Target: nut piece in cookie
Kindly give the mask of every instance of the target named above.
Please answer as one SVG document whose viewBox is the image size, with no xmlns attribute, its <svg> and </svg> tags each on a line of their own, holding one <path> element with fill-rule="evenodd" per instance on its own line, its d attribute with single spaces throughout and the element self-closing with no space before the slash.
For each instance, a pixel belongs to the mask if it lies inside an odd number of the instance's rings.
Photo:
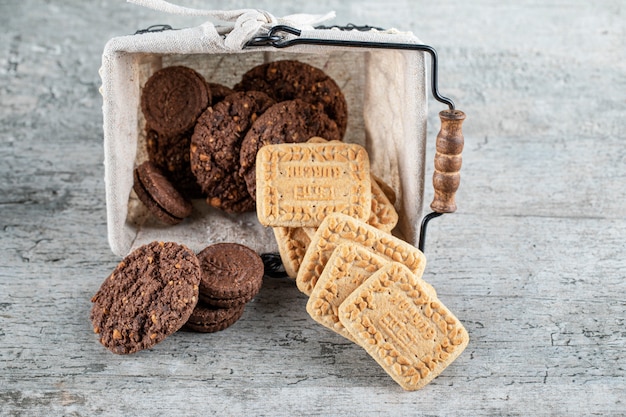
<svg viewBox="0 0 626 417">
<path fill-rule="evenodd" d="M 99 335 L 100 341 L 107 349 L 117 354 L 128 354 L 152 347 L 179 329 L 186 323 L 197 303 L 201 271 L 199 262 L 195 254 L 188 247 L 172 242 L 153 242 L 136 249 L 120 262 L 113 272 L 103 283 L 91 300 L 93 304 L 90 316 L 95 334 Z"/>
<path fill-rule="evenodd" d="M 253 68 L 243 75 L 241 80 L 234 88 L 241 91 L 250 90 L 264 91 L 278 102 L 296 99 L 300 99 L 319 107 L 337 124 L 339 131 L 339 138 L 342 138 L 346 130 L 348 117 L 347 104 L 344 96 L 336 82 L 322 70 L 305 63 L 293 60 L 281 60 L 260 65 Z"/>
<path fill-rule="evenodd" d="M 134 183 L 133 188 L 138 197 L 153 215 L 164 223 L 172 225 L 180 223 L 183 219 L 191 215 L 193 208 L 191 202 L 183 197 L 173 186 L 156 165 L 149 161 L 146 161 L 134 170 Z"/>
<path fill-rule="evenodd" d="M 191 169 L 207 198 L 207 203 L 212 206 L 233 213 L 254 210 L 254 200 L 248 193 L 245 181 L 240 175 L 240 165 L 239 157 L 241 145 L 245 135 L 259 115 L 275 103 L 269 96 L 261 92 L 250 91 L 231 94 L 215 105 L 207 109 L 199 118 L 191 138 L 190 153 Z"/>
<path fill-rule="evenodd" d="M 259 149 L 265 145 L 285 143 L 298 143 L 305 142 L 314 136 L 318 136 L 328 140 L 337 140 L 341 138 L 337 125 L 321 110 L 317 107 L 301 100 L 292 100 L 278 103 L 271 107 L 256 120 L 246 135 L 241 145 L 240 160 L 241 167 L 240 174 L 245 179 L 248 191 L 252 197 L 256 199 L 256 156 Z"/>
<path fill-rule="evenodd" d="M 339 308 L 339 318 L 344 327 L 358 344 L 365 349 L 394 380 L 406 390 L 416 390 L 422 388 L 437 376 L 463 352 L 469 341 L 468 333 L 459 320 L 413 275 L 409 269 L 400 263 L 392 262 L 381 269 L 370 277 L 357 289 L 348 296 Z"/>
<path fill-rule="evenodd" d="M 210 92 L 203 77 L 193 69 L 182 66 L 170 66 L 162 69 L 154 73 L 144 85 L 141 96 L 141 108 L 147 123 L 151 128 L 164 135 L 173 136 L 189 131 L 194 125 L 198 117 L 207 107 L 211 101 Z"/>
<path fill-rule="evenodd" d="M 200 262 L 202 273 L 200 284 L 200 298 L 203 302 L 212 306 L 227 308 L 246 303 L 252 299 L 259 291 L 262 285 L 264 270 L 263 261 L 255 251 L 243 245 L 235 243 L 217 243 L 203 249 L 197 256 Z"/>
</svg>

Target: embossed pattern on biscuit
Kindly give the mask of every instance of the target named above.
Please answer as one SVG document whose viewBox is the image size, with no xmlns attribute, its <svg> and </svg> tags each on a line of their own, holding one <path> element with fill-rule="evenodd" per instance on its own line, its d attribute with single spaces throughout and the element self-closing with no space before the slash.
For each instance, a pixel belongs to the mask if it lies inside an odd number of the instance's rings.
<svg viewBox="0 0 626 417">
<path fill-rule="evenodd" d="M 339 316 L 342 323 L 352 336 L 380 365 L 392 378 L 406 390 L 416 390 L 422 388 L 437 376 L 460 355 L 468 344 L 469 338 L 466 330 L 460 322 L 437 298 L 432 296 L 408 269 L 404 265 L 394 262 L 381 269 L 369 278 L 340 305 Z"/>
<path fill-rule="evenodd" d="M 356 341 L 339 320 L 339 307 L 346 298 L 374 273 L 389 263 L 386 259 L 357 244 L 351 243 L 343 243 L 334 250 L 316 285 L 311 294 L 306 307 L 310 316 L 316 321 L 350 340 Z"/>
<path fill-rule="evenodd" d="M 295 279 L 302 260 L 309 245 L 311 240 L 304 228 L 275 227 L 273 230 L 276 240 L 283 265 L 288 276 Z"/>
<path fill-rule="evenodd" d="M 369 160 L 366 150 L 358 144 L 348 144 L 301 143 L 289 144 L 267 145 L 260 149 L 257 155 L 257 215 L 261 224 L 268 226 L 301 227 L 317 227 L 328 214 L 338 212 L 363 220 L 368 220 L 371 210 L 371 178 L 369 172 Z"/>
<path fill-rule="evenodd" d="M 372 194 L 371 207 L 371 213 L 367 223 L 383 231 L 390 232 L 396 225 L 398 221 L 398 215 L 393 205 L 380 186 L 372 174 L 371 185 Z"/>
<path fill-rule="evenodd" d="M 304 258 L 296 279 L 297 286 L 303 293 L 310 295 L 330 257 L 335 248 L 342 243 L 356 243 L 369 249 L 390 261 L 400 262 L 409 268 L 420 280 L 426 264 L 426 259 L 422 252 L 406 242 L 399 239 L 364 222 L 343 214 L 336 213 L 327 216 L 318 229 Z M 422 282 L 434 294 L 434 290 L 429 284 Z"/>
</svg>

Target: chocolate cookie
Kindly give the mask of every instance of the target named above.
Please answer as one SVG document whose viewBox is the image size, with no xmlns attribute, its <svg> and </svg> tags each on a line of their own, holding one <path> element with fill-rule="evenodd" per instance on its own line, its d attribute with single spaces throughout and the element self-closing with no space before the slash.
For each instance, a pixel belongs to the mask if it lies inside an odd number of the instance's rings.
<svg viewBox="0 0 626 417">
<path fill-rule="evenodd" d="M 340 140 L 341 136 L 336 123 L 332 120 L 319 108 L 302 100 L 296 99 L 275 104 L 256 120 L 246 135 L 241 145 L 240 156 L 240 175 L 245 179 L 248 191 L 252 198 L 256 200 L 256 154 L 262 146 L 270 144 L 305 142 L 312 137 L 317 136 L 329 140 Z"/>
<path fill-rule="evenodd" d="M 128 354 L 152 347 L 182 327 L 188 320 L 197 303 L 201 271 L 199 262 L 195 254 L 185 246 L 170 242 L 153 242 L 136 249 L 123 260 L 103 283 L 91 300 L 93 304 L 90 316 L 95 334 L 99 334 L 100 342 L 115 354 Z"/>
<path fill-rule="evenodd" d="M 231 94 L 235 92 L 234 90 L 228 87 L 221 84 L 215 83 L 207 83 L 207 86 L 210 92 L 211 96 L 211 105 L 214 105 L 221 101 L 226 97 Z"/>
<path fill-rule="evenodd" d="M 256 90 L 265 92 L 278 102 L 287 100 L 300 99 L 321 107 L 337 125 L 341 138 L 345 133 L 348 119 L 347 104 L 344 96 L 336 82 L 322 70 L 302 62 L 291 60 L 284 60 L 263 64 L 253 68 L 244 74 L 241 80 L 233 89 L 240 91 Z"/>
<path fill-rule="evenodd" d="M 193 209 L 191 202 L 184 198 L 172 185 L 157 166 L 150 161 L 146 161 L 134 170 L 134 183 L 133 188 L 138 197 L 153 215 L 164 223 L 172 225 L 179 223 L 191 214 Z"/>
<path fill-rule="evenodd" d="M 270 97 L 261 92 L 249 91 L 232 94 L 228 96 L 214 106 L 208 108 L 197 121 L 191 141 L 190 150 L 191 169 L 207 198 L 207 203 L 228 212 L 242 212 L 254 209 L 254 201 L 248 193 L 245 181 L 240 175 L 239 157 L 242 140 L 256 118 L 274 103 Z"/>
<path fill-rule="evenodd" d="M 245 304 L 241 304 L 230 308 L 223 308 L 215 307 L 199 302 L 196 306 L 184 327 L 185 330 L 206 333 L 210 333 L 223 330 L 235 323 L 243 314 L 245 308 Z"/>
<path fill-rule="evenodd" d="M 200 299 L 206 303 L 213 306 L 228 308 L 243 304 L 249 301 L 257 294 L 261 287 L 263 279 L 264 265 L 259 255 L 251 249 L 243 245 L 234 243 L 218 243 L 207 247 L 197 255 L 202 269 L 202 277 L 200 283 Z"/>
<path fill-rule="evenodd" d="M 148 127 L 146 141 L 146 149 L 150 160 L 160 168 L 173 185 L 181 194 L 187 198 L 199 198 L 203 197 L 203 193 L 192 172 L 189 159 L 191 138 L 193 131 L 186 132 L 180 135 L 170 136 L 160 134 L 156 131 Z"/>
<path fill-rule="evenodd" d="M 207 107 L 211 101 L 210 92 L 206 82 L 202 76 L 191 68 L 180 66 L 173 66 L 164 68 L 154 73 L 144 85 L 141 97 L 141 108 L 148 125 L 161 134 L 169 136 L 179 135 L 191 129 L 199 116 Z"/>
</svg>

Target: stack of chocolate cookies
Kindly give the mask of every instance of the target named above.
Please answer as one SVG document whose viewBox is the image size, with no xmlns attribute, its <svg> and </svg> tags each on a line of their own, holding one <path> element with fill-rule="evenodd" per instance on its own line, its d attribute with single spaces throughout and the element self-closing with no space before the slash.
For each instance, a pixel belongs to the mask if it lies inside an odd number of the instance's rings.
<svg viewBox="0 0 626 417">
<path fill-rule="evenodd" d="M 128 354 L 152 347 L 180 329 L 208 333 L 222 330 L 232 325 L 242 316 L 246 303 L 253 299 L 261 288 L 263 277 L 263 261 L 252 249 L 235 243 L 221 243 L 207 247 L 197 255 L 184 245 L 171 242 L 153 242 L 138 248 L 121 261 L 92 298 L 91 319 L 94 331 L 104 346 L 115 354 Z"/>
<path fill-rule="evenodd" d="M 347 128 L 347 106 L 345 98 L 336 82 L 321 70 L 310 65 L 295 60 L 283 60 L 257 66 L 245 73 L 233 89 L 220 84 L 209 83 L 198 73 L 192 69 L 180 66 L 167 67 L 156 72 L 148 80 L 142 90 L 141 107 L 146 120 L 146 144 L 149 161 L 153 164 L 152 171 L 157 171 L 168 180 L 182 199 L 204 198 L 210 206 L 232 213 L 240 213 L 254 210 L 256 189 L 255 166 L 256 154 L 261 147 L 268 144 L 304 142 L 315 136 L 331 140 L 341 140 Z M 163 215 L 155 214 L 154 205 L 146 201 L 146 192 L 137 191 L 137 195 L 158 219 L 163 220 Z M 135 184 L 135 191 L 142 186 Z"/>
</svg>

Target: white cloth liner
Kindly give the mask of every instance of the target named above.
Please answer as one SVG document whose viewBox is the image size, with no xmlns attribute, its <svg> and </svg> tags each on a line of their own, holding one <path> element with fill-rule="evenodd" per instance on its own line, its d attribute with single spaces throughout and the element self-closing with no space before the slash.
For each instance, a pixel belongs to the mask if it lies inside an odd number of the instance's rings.
<svg viewBox="0 0 626 417">
<path fill-rule="evenodd" d="M 142 152 L 137 145 L 143 129 L 139 105 L 141 87 L 146 78 L 171 57 L 184 65 L 188 56 L 190 66 L 214 65 L 206 76 L 209 81 L 227 83 L 220 79 L 211 79 L 224 61 L 232 62 L 224 74 L 243 73 L 255 62 L 264 62 L 287 57 L 312 63 L 328 72 L 343 89 L 348 101 L 350 116 L 346 140 L 363 144 L 369 152 L 373 172 L 393 186 L 399 196 L 396 206 L 400 216 L 397 233 L 413 245 L 417 242 L 422 211 L 427 108 L 424 56 L 422 52 L 305 45 L 299 45 L 279 50 L 272 47 L 243 48 L 245 42 L 276 24 L 287 24 L 302 30 L 301 37 L 399 43 L 421 44 L 412 33 L 369 31 L 316 30 L 310 27 L 335 15 L 331 13 L 323 16 L 295 15 L 279 18 L 260 10 L 210 11 L 184 8 L 159 0 L 132 0 L 132 2 L 166 12 L 207 16 L 236 23 L 232 28 L 216 27 L 211 21 L 191 28 L 112 38 L 104 48 L 100 73 L 102 80 L 105 178 L 108 238 L 112 251 L 119 256 L 125 256 L 136 247 L 154 240 L 181 242 L 198 251 L 213 242 L 230 241 L 246 244 L 261 253 L 278 251 L 273 233 L 259 224 L 254 213 L 230 215 L 211 209 L 201 200 L 194 201 L 195 213 L 177 226 L 163 226 L 143 215 L 141 205 L 134 201 L 132 192 L 133 170 Z"/>
</svg>

